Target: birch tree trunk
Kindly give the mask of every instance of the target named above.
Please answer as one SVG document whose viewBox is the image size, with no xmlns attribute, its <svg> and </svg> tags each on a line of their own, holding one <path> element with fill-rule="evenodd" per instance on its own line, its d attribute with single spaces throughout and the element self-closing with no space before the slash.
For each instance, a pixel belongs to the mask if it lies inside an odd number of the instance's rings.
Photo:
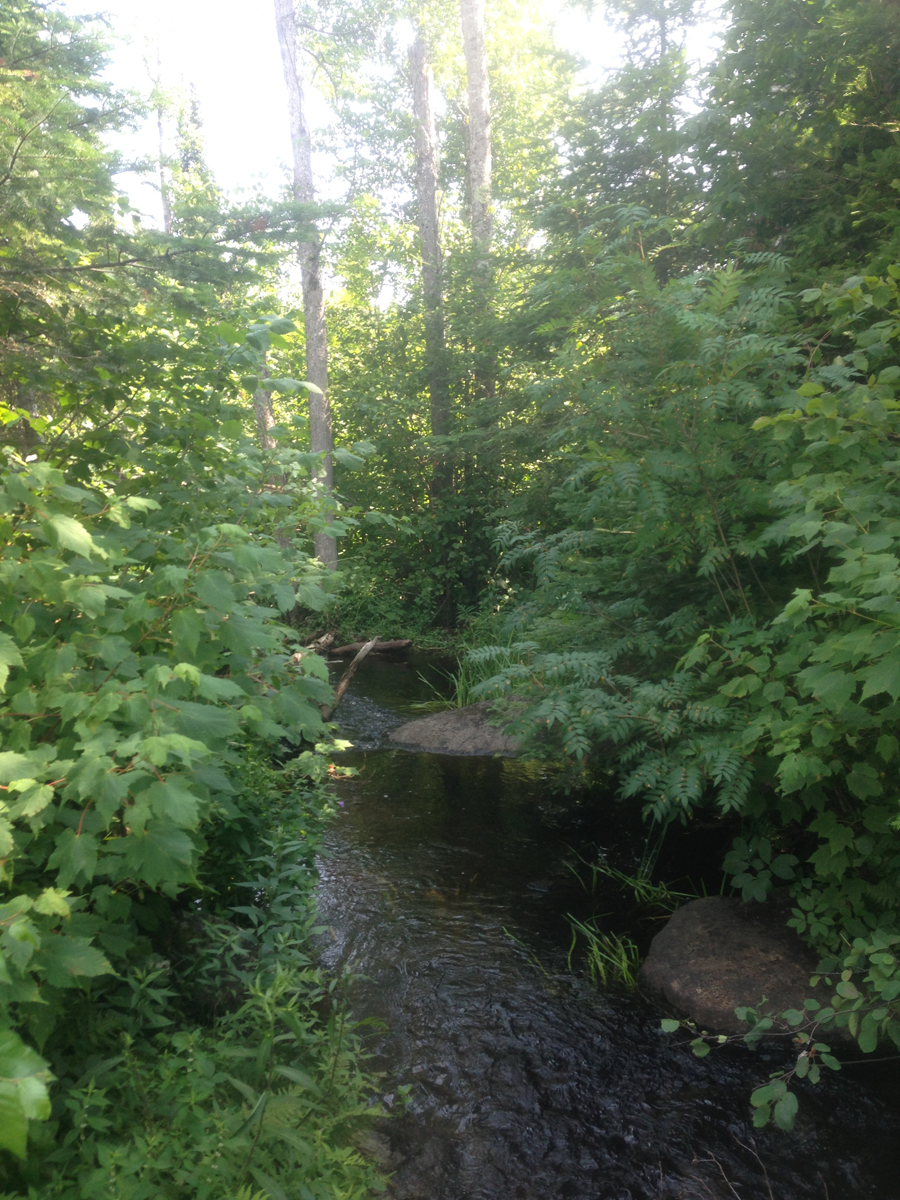
<svg viewBox="0 0 900 1200">
<path fill-rule="evenodd" d="M 306 380 L 320 389 L 320 393 L 311 392 L 309 398 L 310 447 L 312 452 L 325 454 L 318 481 L 322 494 L 329 500 L 333 489 L 333 445 L 331 411 L 327 393 L 328 381 L 328 359 L 324 292 L 321 273 L 321 243 L 318 238 L 299 247 L 303 295 L 306 356 Z M 288 98 L 293 164 L 293 196 L 296 201 L 312 203 L 315 197 L 313 181 L 310 132 L 304 109 L 304 85 L 298 61 L 298 32 L 293 0 L 274 0 L 277 31 Z M 314 537 L 315 554 L 327 567 L 337 568 L 336 540 L 328 532 L 319 532 Z"/>
<path fill-rule="evenodd" d="M 485 47 L 484 0 L 460 0 L 460 12 L 464 51 L 466 63 L 469 118 L 468 131 L 468 176 L 473 247 L 487 255 L 490 249 L 492 234 L 492 209 L 491 204 L 492 172 L 491 117 L 489 77 Z M 481 269 L 487 267 L 486 257 Z"/>
<path fill-rule="evenodd" d="M 442 260 L 439 233 L 438 190 L 438 153 L 433 98 L 433 79 L 424 39 L 419 34 L 409 51 L 415 122 L 415 148 L 417 216 L 420 244 L 427 370 L 430 402 L 430 429 L 433 437 L 447 436 L 450 429 L 450 402 L 446 358 L 442 284 Z M 431 499 L 434 504 L 450 486 L 450 465 L 445 455 L 436 454 L 432 463 Z"/>
<path fill-rule="evenodd" d="M 171 235 L 173 231 L 173 218 L 170 200 L 168 180 L 166 174 L 166 164 L 164 138 L 164 129 L 163 108 L 161 100 L 157 103 L 158 163 L 159 189 L 162 209 L 164 233 Z"/>
</svg>

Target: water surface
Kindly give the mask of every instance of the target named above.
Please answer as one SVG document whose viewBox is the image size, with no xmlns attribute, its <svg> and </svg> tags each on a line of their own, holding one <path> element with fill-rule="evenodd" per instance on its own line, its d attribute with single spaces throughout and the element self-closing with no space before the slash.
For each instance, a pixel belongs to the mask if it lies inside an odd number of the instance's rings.
<svg viewBox="0 0 900 1200">
<path fill-rule="evenodd" d="M 420 663 L 367 661 L 338 712 L 344 733 L 355 745 L 341 760 L 359 769 L 359 777 L 338 785 L 342 812 L 332 826 L 321 867 L 320 910 L 330 929 L 325 959 L 358 975 L 350 994 L 355 1015 L 382 1023 L 367 1039 L 389 1105 L 402 1085 L 411 1085 L 409 1106 L 380 1127 L 396 1200 L 825 1200 L 900 1200 L 898 1114 L 853 1080 L 832 1080 L 803 1092 L 797 1132 L 755 1131 L 750 1123 L 749 1092 L 780 1063 L 779 1051 L 724 1050 L 697 1061 L 679 1039 L 659 1033 L 660 1010 L 634 994 L 595 992 L 567 970 L 568 928 L 563 916 L 585 900 L 567 865 L 573 847 L 590 841 L 632 861 L 640 857 L 642 830 L 607 797 L 555 798 L 539 765 L 516 761 L 417 754 L 392 748 L 386 733 L 410 716 L 409 703 L 425 694 Z"/>
</svg>

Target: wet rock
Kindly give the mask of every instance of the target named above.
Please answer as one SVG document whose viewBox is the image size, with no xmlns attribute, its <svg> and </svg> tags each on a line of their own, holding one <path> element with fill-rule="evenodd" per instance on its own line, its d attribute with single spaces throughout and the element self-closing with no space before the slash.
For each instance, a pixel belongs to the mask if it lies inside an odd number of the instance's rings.
<svg viewBox="0 0 900 1200">
<path fill-rule="evenodd" d="M 396 1169 L 404 1160 L 404 1155 L 394 1149 L 387 1134 L 374 1128 L 369 1128 L 356 1135 L 354 1141 L 356 1147 L 363 1156 L 375 1162 L 382 1170 L 389 1171 Z"/>
<path fill-rule="evenodd" d="M 505 733 L 494 724 L 498 719 L 495 702 L 485 701 L 479 703 L 445 711 L 404 723 L 388 735 L 392 741 L 406 748 L 449 755 L 497 755 L 511 758 L 519 752 L 520 742 Z"/>
<path fill-rule="evenodd" d="M 692 901 L 677 910 L 654 940 L 638 977 L 642 990 L 665 1000 L 672 1008 L 694 1021 L 699 1028 L 719 1034 L 747 1033 L 748 1026 L 736 1018 L 734 1008 L 747 1006 L 779 1013 L 790 1008 L 802 1009 L 803 1000 L 812 994 L 809 981 L 818 963 L 812 952 L 785 923 L 791 914 L 784 905 L 746 904 L 736 898 L 714 896 Z"/>
</svg>

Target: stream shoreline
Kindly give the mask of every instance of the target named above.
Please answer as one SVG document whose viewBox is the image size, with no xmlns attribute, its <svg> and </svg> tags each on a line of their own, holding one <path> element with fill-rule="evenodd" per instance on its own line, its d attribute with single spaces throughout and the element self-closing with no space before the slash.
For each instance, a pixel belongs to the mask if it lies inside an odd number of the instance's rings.
<svg viewBox="0 0 900 1200">
<path fill-rule="evenodd" d="M 566 914 L 584 899 L 567 864 L 573 846 L 590 842 L 623 856 L 631 836 L 616 809 L 588 796 L 561 801 L 550 793 L 542 766 L 513 759 L 455 758 L 396 749 L 388 737 L 424 690 L 416 661 L 365 664 L 338 718 L 354 747 L 341 757 L 360 774 L 337 785 L 344 808 L 328 834 L 328 854 L 320 864 L 319 909 L 331 931 L 322 952 L 328 966 L 355 974 L 350 1001 L 357 1017 L 382 1023 L 368 1038 L 387 1104 L 397 1104 L 398 1088 L 410 1086 L 410 1101 L 403 1113 L 379 1123 L 378 1136 L 394 1200 L 679 1200 L 766 1196 L 767 1180 L 777 1180 L 780 1200 L 900 1200 L 900 1152 L 895 1134 L 898 1114 L 853 1081 L 829 1079 L 804 1094 L 796 1133 L 752 1129 L 748 1101 L 751 1088 L 784 1061 L 781 1048 L 730 1047 L 697 1061 L 682 1040 L 660 1034 L 660 1008 L 637 995 L 596 992 L 568 971 Z M 674 844 L 660 870 L 675 868 Z"/>
</svg>

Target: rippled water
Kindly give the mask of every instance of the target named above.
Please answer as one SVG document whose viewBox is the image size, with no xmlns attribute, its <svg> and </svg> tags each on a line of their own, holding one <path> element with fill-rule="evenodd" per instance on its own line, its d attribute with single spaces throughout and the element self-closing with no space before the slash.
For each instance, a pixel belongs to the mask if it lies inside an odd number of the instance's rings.
<svg viewBox="0 0 900 1200">
<path fill-rule="evenodd" d="M 805 1091 L 795 1134 L 753 1130 L 749 1120 L 748 1092 L 781 1061 L 776 1053 L 731 1049 L 700 1060 L 659 1029 L 660 1012 L 637 995 L 597 994 L 566 970 L 567 913 L 578 901 L 578 886 L 565 864 L 579 840 L 615 846 L 641 835 L 603 798 L 567 802 L 552 798 L 538 767 L 514 761 L 415 754 L 387 747 L 386 733 L 410 715 L 406 705 L 424 692 L 414 664 L 364 663 L 338 713 L 344 733 L 355 745 L 343 758 L 361 774 L 340 786 L 341 814 L 333 826 L 321 868 L 320 910 L 331 931 L 325 958 L 360 975 L 351 992 L 354 1014 L 381 1020 L 368 1040 L 389 1104 L 401 1084 L 413 1085 L 407 1110 L 382 1123 L 383 1150 L 392 1169 L 391 1195 L 398 1200 L 631 1200 L 900 1200 L 900 1115 L 853 1081 L 832 1081 Z"/>
</svg>

